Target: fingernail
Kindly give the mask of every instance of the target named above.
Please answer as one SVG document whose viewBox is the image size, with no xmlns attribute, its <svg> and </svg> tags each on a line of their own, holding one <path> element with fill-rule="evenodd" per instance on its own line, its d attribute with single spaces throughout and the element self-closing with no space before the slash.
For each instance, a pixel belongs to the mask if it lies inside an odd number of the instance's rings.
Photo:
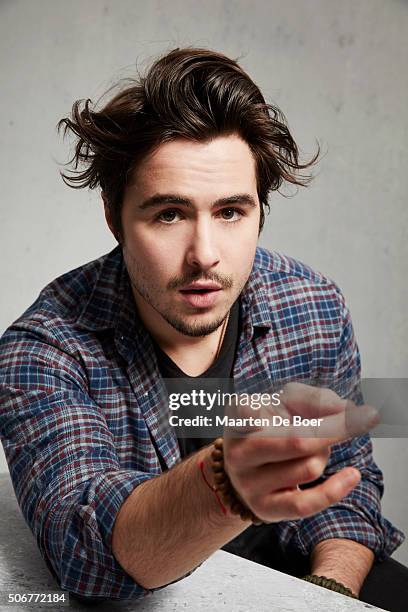
<svg viewBox="0 0 408 612">
<path fill-rule="evenodd" d="M 349 470 L 346 477 L 348 482 L 358 482 L 359 479 L 360 481 L 360 473 L 357 469 L 353 468 Z"/>
<path fill-rule="evenodd" d="M 380 418 L 379 412 L 375 407 L 371 406 L 367 406 L 366 411 L 366 417 L 367 421 L 370 425 L 371 426 L 379 422 Z"/>
</svg>

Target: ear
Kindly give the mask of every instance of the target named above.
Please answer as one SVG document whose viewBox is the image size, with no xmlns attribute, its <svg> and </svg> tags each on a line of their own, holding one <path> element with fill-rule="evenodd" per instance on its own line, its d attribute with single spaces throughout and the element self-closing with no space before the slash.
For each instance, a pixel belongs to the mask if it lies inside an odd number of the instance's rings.
<svg viewBox="0 0 408 612">
<path fill-rule="evenodd" d="M 105 219 L 110 230 L 113 235 L 118 242 L 119 242 L 119 240 L 115 229 L 112 220 L 111 213 L 107 198 L 105 193 L 102 190 L 101 195 L 104 205 L 104 209 Z"/>
</svg>

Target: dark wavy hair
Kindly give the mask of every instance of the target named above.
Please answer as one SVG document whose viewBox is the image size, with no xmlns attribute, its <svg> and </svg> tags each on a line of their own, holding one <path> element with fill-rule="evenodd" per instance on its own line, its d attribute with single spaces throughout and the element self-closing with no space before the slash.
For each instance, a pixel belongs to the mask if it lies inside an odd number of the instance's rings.
<svg viewBox="0 0 408 612">
<path fill-rule="evenodd" d="M 162 143 L 181 138 L 203 142 L 220 135 L 236 133 L 249 145 L 256 163 L 257 189 L 261 207 L 259 232 L 264 225 L 265 209 L 269 210 L 268 193 L 279 189 L 283 181 L 305 187 L 313 177 L 299 172 L 315 163 L 320 153 L 320 148 L 309 162 L 300 164 L 297 146 L 289 131 L 286 120 L 280 109 L 266 102 L 260 90 L 237 62 L 220 53 L 200 48 L 175 49 L 156 60 L 144 76 L 126 80 L 126 86 L 98 111 L 90 99 L 77 101 L 73 104 L 71 116 L 60 120 L 57 127 L 65 134 L 72 132 L 76 138 L 74 155 L 66 165 L 71 165 L 71 171 L 61 173 L 64 182 L 74 188 L 102 188 L 109 208 L 117 239 L 122 238 L 121 213 L 122 201 L 129 174 L 142 159 Z"/>
</svg>

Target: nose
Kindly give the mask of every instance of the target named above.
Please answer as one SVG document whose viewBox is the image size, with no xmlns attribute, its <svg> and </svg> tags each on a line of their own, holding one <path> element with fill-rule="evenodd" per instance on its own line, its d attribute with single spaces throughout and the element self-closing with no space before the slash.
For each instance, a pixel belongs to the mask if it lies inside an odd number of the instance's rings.
<svg viewBox="0 0 408 612">
<path fill-rule="evenodd" d="M 202 270 L 209 270 L 219 263 L 220 257 L 216 242 L 216 237 L 214 229 L 209 221 L 205 219 L 201 219 L 196 222 L 194 230 L 191 236 L 191 240 L 188 246 L 186 256 L 186 261 L 190 267 Z"/>
</svg>

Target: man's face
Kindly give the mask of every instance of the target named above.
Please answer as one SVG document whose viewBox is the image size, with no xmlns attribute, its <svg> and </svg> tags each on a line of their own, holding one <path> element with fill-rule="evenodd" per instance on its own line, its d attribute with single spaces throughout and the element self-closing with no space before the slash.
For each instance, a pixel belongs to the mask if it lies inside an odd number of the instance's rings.
<svg viewBox="0 0 408 612">
<path fill-rule="evenodd" d="M 236 135 L 218 137 L 205 144 L 178 139 L 162 145 L 136 168 L 125 191 L 122 211 L 123 251 L 137 306 L 143 320 L 150 323 L 150 328 L 157 326 L 168 326 L 187 336 L 204 336 L 216 330 L 224 320 L 230 308 L 241 292 L 249 276 L 253 263 L 259 230 L 260 208 L 256 186 L 255 162 L 248 145 Z"/>
</svg>

